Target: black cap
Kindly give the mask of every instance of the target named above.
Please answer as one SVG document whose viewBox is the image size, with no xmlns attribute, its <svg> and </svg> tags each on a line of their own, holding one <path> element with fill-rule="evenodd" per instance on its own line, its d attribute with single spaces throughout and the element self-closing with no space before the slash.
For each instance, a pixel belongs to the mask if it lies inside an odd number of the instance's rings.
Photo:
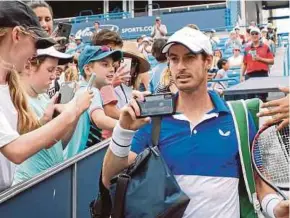
<svg viewBox="0 0 290 218">
<path fill-rule="evenodd" d="M 39 49 L 43 49 L 51 46 L 55 44 L 56 42 L 51 38 L 49 36 L 46 32 L 41 26 L 36 15 L 30 7 L 24 3 L 20 1 L 0 1 L 0 27 L 9 27 L 22 26 L 27 30 L 32 31 L 35 33 L 37 42 L 36 43 L 36 48 Z"/>
</svg>

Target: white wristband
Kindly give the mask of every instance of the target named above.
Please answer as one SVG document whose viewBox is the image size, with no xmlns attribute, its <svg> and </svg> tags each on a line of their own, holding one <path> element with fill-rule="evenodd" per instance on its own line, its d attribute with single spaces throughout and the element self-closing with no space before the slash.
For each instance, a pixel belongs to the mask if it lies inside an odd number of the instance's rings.
<svg viewBox="0 0 290 218">
<path fill-rule="evenodd" d="M 275 218 L 274 211 L 274 209 L 281 200 L 281 198 L 276 194 L 269 194 L 265 196 L 262 201 L 261 205 L 264 212 L 271 218 Z"/>
<path fill-rule="evenodd" d="M 113 131 L 112 138 L 109 147 L 110 149 L 114 154 L 115 155 L 119 157 L 124 157 L 128 156 L 131 148 L 131 145 L 132 139 L 135 133 L 135 131 L 127 130 L 122 128 L 119 124 L 119 122 L 118 122 L 115 127 Z"/>
</svg>

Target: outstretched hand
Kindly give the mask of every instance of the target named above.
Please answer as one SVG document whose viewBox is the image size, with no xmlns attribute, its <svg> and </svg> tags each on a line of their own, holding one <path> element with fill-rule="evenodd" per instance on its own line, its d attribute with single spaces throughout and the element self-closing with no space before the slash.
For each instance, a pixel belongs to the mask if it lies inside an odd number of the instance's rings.
<svg viewBox="0 0 290 218">
<path fill-rule="evenodd" d="M 256 115 L 259 117 L 268 116 L 272 116 L 272 118 L 271 118 L 265 122 L 264 126 L 268 126 L 273 124 L 276 123 L 281 122 L 278 127 L 278 131 L 289 125 L 289 87 L 284 87 L 279 89 L 286 94 L 288 94 L 286 96 L 280 99 L 275 100 L 267 102 L 262 104 L 261 108 L 265 108 L 265 110 L 263 110 Z"/>
</svg>

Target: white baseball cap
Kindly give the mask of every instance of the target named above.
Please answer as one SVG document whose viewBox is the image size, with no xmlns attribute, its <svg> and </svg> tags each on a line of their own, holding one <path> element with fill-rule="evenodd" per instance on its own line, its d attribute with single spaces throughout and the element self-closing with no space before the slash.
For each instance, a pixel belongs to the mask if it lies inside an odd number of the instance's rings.
<svg viewBox="0 0 290 218">
<path fill-rule="evenodd" d="M 167 42 L 162 49 L 162 53 L 167 53 L 172 45 L 177 44 L 181 44 L 188 48 L 188 49 L 194 53 L 199 53 L 203 51 L 207 53 L 209 55 L 213 55 L 213 53 L 212 46 L 208 37 L 200 31 L 198 30 L 193 29 L 189 27 L 185 27 L 177 31 L 169 38 Z"/>
<path fill-rule="evenodd" d="M 260 34 L 261 32 L 259 28 L 257 27 L 252 27 L 250 31 L 250 35 L 252 32 L 256 32 Z"/>
<path fill-rule="evenodd" d="M 51 46 L 51 47 L 44 49 L 38 49 L 37 52 L 37 57 L 45 56 L 57 58 L 59 59 L 59 65 L 63 65 L 69 63 L 71 60 L 72 62 L 73 57 L 72 55 L 60 52 L 55 49 L 54 46 Z"/>
<path fill-rule="evenodd" d="M 264 28 L 260 31 L 263 32 L 268 32 L 267 28 Z"/>
</svg>

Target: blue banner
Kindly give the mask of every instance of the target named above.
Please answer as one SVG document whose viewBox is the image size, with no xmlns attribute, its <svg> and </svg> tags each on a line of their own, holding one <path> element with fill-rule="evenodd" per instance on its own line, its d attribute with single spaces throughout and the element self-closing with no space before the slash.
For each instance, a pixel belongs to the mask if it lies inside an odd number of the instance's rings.
<svg viewBox="0 0 290 218">
<path fill-rule="evenodd" d="M 198 25 L 200 29 L 207 29 L 225 27 L 225 9 L 214 9 L 208 10 L 189 12 L 179 13 L 174 14 L 174 13 L 163 15 L 161 17 L 163 25 L 164 23 L 167 27 L 168 33 L 170 35 L 174 32 L 183 27 L 189 24 L 194 24 Z M 150 36 L 155 21 L 155 17 L 135 17 L 137 18 L 121 19 L 104 21 L 100 21 L 101 25 L 100 26 L 101 29 L 109 29 L 115 31 L 119 33 L 123 39 L 128 39 L 137 38 L 138 36 L 145 35 Z M 85 42 L 90 40 L 93 34 L 94 30 L 94 21 L 89 21 L 87 22 L 77 23 L 73 24 L 72 31 L 76 36 L 81 36 Z"/>
</svg>

